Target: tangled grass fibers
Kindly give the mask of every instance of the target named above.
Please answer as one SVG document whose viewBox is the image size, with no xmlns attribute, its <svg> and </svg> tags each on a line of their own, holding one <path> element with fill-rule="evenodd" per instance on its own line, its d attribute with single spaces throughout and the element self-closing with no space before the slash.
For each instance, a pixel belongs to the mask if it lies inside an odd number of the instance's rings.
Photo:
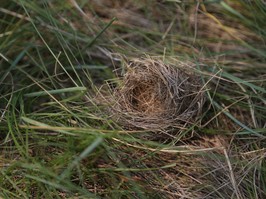
<svg viewBox="0 0 266 199">
<path fill-rule="evenodd" d="M 116 88 L 111 97 L 112 105 L 111 110 L 113 117 L 120 124 L 128 128 L 158 131 L 175 128 L 184 128 L 187 124 L 195 122 L 195 119 L 200 115 L 204 99 L 203 91 L 200 77 L 193 72 L 193 70 L 183 63 L 180 62 L 177 66 L 166 64 L 157 59 L 145 58 L 140 59 L 134 59 L 127 64 L 126 71 L 121 80 L 121 84 Z"/>
</svg>

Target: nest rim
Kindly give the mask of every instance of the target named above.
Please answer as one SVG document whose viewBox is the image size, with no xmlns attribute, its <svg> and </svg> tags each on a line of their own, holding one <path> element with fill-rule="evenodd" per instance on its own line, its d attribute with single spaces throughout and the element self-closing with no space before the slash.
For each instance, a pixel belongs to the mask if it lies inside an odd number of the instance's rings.
<svg viewBox="0 0 266 199">
<path fill-rule="evenodd" d="M 149 58 L 137 58 L 130 61 L 126 64 L 126 71 L 120 80 L 120 84 L 110 93 L 112 93 L 109 99 L 112 104 L 110 107 L 110 111 L 114 120 L 125 128 L 132 129 L 138 129 L 156 131 L 166 131 L 170 129 L 180 129 L 184 128 L 188 125 L 195 124 L 199 117 L 202 111 L 202 107 L 205 101 L 204 91 L 201 79 L 199 75 L 195 73 L 194 68 L 183 62 L 179 62 L 175 65 L 166 63 L 159 59 Z"/>
</svg>

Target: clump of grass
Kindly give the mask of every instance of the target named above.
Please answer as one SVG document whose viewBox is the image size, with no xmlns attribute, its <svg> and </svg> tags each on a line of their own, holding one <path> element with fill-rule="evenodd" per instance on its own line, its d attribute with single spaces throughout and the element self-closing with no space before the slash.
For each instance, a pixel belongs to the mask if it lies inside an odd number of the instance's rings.
<svg viewBox="0 0 266 199">
<path fill-rule="evenodd" d="M 111 96 L 107 98 L 110 102 L 112 117 L 126 128 L 135 128 L 156 131 L 160 131 L 172 128 L 185 129 L 190 124 L 196 122 L 196 118 L 201 115 L 201 111 L 204 101 L 204 89 L 201 83 L 200 76 L 193 71 L 193 67 L 181 62 L 177 62 L 177 65 L 168 64 L 158 59 L 150 58 L 144 58 L 142 59 L 133 59 L 127 64 L 125 73 Z"/>
<path fill-rule="evenodd" d="M 211 151 L 208 153 L 202 154 L 202 161 L 204 161 L 203 168 L 202 168 L 205 172 L 199 179 L 203 182 L 205 182 L 205 186 L 201 190 L 201 192 L 204 196 L 204 198 L 237 198 L 241 199 L 248 198 L 266 198 L 264 180 L 264 175 L 263 169 L 265 165 L 265 149 L 253 150 L 247 150 L 238 145 L 239 148 L 233 148 L 237 146 L 235 145 L 227 146 L 225 145 L 219 149 L 221 150 Z"/>
<path fill-rule="evenodd" d="M 262 0 L 212 1 L 137 1 L 133 0 L 121 1 L 114 0 L 88 1 L 79 0 L 63 1 L 39 1 L 15 0 L 3 2 L 0 6 L 0 166 L 0 197 L 5 198 L 170 198 L 265 198 L 266 189 L 265 132 L 266 122 L 265 95 L 265 38 L 266 6 Z M 180 129 L 167 144 L 153 139 L 154 133 L 147 130 L 132 130 L 116 123 L 94 99 L 100 85 L 106 80 L 114 78 L 113 67 L 121 67 L 121 60 L 117 54 L 124 54 L 129 60 L 144 54 L 160 56 L 168 65 L 168 57 L 176 60 L 193 62 L 196 68 L 209 77 L 200 79 L 209 88 L 205 92 L 207 102 L 204 107 L 200 126 L 192 124 L 191 128 Z M 192 132 L 190 137 L 183 138 L 187 132 Z M 144 95 L 138 95 L 143 101 L 148 96 Z"/>
</svg>

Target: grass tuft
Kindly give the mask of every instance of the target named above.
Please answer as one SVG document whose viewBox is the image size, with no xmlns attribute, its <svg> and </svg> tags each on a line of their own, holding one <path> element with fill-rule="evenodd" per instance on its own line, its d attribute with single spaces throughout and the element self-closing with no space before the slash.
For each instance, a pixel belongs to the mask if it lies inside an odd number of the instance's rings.
<svg viewBox="0 0 266 199">
<path fill-rule="evenodd" d="M 265 2 L 261 0 L 184 1 L 94 0 L 89 2 L 81 0 L 62 1 L 37 1 L 16 0 L 1 2 L 0 9 L 0 198 L 174 198 L 247 198 L 262 199 L 266 198 L 266 160 L 265 156 L 266 118 L 266 69 L 265 65 L 266 45 L 266 15 Z M 103 86 L 107 84 L 114 89 L 119 85 L 117 79 L 124 73 L 129 60 L 139 60 L 140 57 L 151 57 L 164 63 L 170 62 L 176 67 L 176 61 L 184 63 L 193 63 L 206 99 L 196 123 L 190 120 L 190 127 L 169 133 L 165 130 L 158 132 L 150 131 L 151 122 L 146 121 L 144 130 L 127 129 L 106 111 L 106 106 L 96 97 L 98 93 L 108 94 L 109 90 Z M 137 94 L 141 104 L 146 96 Z M 171 140 L 153 138 L 167 135 Z M 145 71 L 145 77 L 151 76 L 149 72 Z M 140 85 L 132 84 L 135 89 Z M 157 127 L 163 125 L 157 121 Z M 175 109 L 173 103 L 170 108 Z"/>
</svg>

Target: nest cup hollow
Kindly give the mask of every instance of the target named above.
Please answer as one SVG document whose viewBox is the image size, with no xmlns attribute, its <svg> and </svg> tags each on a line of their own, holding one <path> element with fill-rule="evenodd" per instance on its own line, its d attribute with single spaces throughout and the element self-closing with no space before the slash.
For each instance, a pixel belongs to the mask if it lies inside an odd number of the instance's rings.
<svg viewBox="0 0 266 199">
<path fill-rule="evenodd" d="M 157 131 L 175 128 L 183 128 L 189 124 L 194 123 L 202 111 L 202 106 L 204 102 L 204 94 L 200 77 L 191 66 L 179 61 L 177 65 L 167 64 L 158 59 L 143 58 L 141 59 L 134 59 L 129 62 L 126 67 L 126 71 L 122 78 L 120 83 L 115 89 L 111 97 L 112 104 L 111 109 L 113 117 L 118 123 L 128 128 L 143 129 Z"/>
</svg>

